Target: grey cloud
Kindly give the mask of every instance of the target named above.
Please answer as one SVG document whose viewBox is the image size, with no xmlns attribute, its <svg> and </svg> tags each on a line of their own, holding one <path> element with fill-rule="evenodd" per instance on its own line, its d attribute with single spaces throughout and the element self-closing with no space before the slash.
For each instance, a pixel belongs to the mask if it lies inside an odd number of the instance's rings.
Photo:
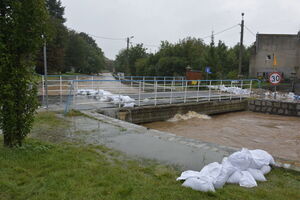
<svg viewBox="0 0 300 200">
<path fill-rule="evenodd" d="M 91 34 L 110 37 L 123 38 L 134 35 L 133 43 L 141 43 L 159 45 L 161 40 L 167 40 L 171 42 L 176 42 L 180 39 L 189 36 L 200 38 L 211 34 L 212 30 L 217 32 L 239 23 L 241 19 L 241 12 L 245 12 L 245 23 L 254 33 L 258 32 L 263 33 L 297 33 L 300 29 L 300 0 L 191 0 L 87 0 L 62 0 L 62 4 L 66 7 L 66 16 L 67 20 L 66 25 L 74 30 L 86 32 Z M 125 40 L 121 41 L 105 40 L 95 38 L 107 57 L 113 59 L 120 49 L 125 48 L 126 44 Z M 240 29 L 238 27 L 215 37 L 216 40 L 221 40 L 231 46 L 238 42 Z M 255 37 L 247 31 L 245 33 L 245 44 L 249 45 L 255 41 Z M 146 47 L 153 52 L 157 49 L 153 47 Z M 209 38 L 204 41 L 209 43 Z"/>
</svg>

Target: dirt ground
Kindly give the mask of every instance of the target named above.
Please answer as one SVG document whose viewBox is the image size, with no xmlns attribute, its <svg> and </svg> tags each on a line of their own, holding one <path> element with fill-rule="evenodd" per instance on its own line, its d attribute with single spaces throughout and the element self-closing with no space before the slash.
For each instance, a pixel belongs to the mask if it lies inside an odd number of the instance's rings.
<svg viewBox="0 0 300 200">
<path fill-rule="evenodd" d="M 251 149 L 257 149 L 255 148 L 263 149 L 275 156 L 287 159 L 299 161 L 300 159 L 300 117 L 291 117 L 248 112 L 236 112 L 231 113 L 212 116 L 212 119 L 201 119 L 195 118 L 174 122 L 157 122 L 145 124 L 143 125 L 149 128 L 155 129 L 172 133 L 189 138 L 199 139 L 206 142 L 210 142 L 239 148 L 244 147 Z"/>
</svg>

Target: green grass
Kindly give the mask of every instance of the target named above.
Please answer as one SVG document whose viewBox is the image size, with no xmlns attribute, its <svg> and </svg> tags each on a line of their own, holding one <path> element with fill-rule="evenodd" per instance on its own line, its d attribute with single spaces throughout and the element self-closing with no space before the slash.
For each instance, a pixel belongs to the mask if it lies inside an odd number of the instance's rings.
<svg viewBox="0 0 300 200">
<path fill-rule="evenodd" d="M 84 114 L 77 110 L 71 109 L 73 110 L 71 110 L 67 113 L 64 115 L 67 117 L 73 117 L 82 116 L 86 116 Z"/>
<path fill-rule="evenodd" d="M 42 142 L 33 139 L 29 139 L 22 148 L 12 149 L 0 147 L 0 199 L 74 199 L 99 199 L 103 200 L 118 199 L 151 199 L 155 200 L 166 199 L 244 199 L 268 199 L 272 200 L 277 199 L 295 200 L 300 199 L 300 178 L 299 173 L 288 171 L 281 169 L 275 169 L 267 176 L 268 182 L 260 183 L 257 188 L 249 189 L 242 188 L 234 185 L 228 185 L 214 193 L 204 193 L 181 187 L 180 183 L 175 181 L 180 172 L 168 167 L 150 162 L 145 163 L 131 160 L 124 160 L 120 154 L 101 146 L 94 146 L 76 147 L 70 144 L 59 145 Z"/>
<path fill-rule="evenodd" d="M 66 142 L 65 133 L 69 127 L 70 128 L 71 124 L 63 118 L 61 113 L 61 117 L 58 117 L 58 114 L 54 112 L 40 112 L 36 114 L 34 122 L 33 128 L 30 135 L 28 136 L 31 137 L 36 138 L 43 141 L 56 142 L 54 143 L 61 142 Z"/>
<path fill-rule="evenodd" d="M 123 200 L 142 199 L 165 200 L 169 199 L 176 200 L 217 199 L 226 200 L 256 200 L 260 199 L 269 200 L 283 199 L 288 200 L 296 200 L 300 199 L 300 173 L 289 171 L 282 169 L 275 169 L 265 177 L 269 180 L 263 183 L 259 183 L 257 188 L 248 189 L 226 184 L 224 188 L 219 190 L 215 193 L 203 193 L 182 187 L 180 182 L 174 181 L 180 174 L 180 172 L 171 167 L 166 166 L 150 161 L 140 160 L 132 160 L 125 156 L 121 153 L 107 148 L 103 146 L 90 146 L 66 143 L 61 143 L 57 144 L 45 142 L 35 139 L 27 139 L 22 148 L 7 149 L 0 145 L 0 199 L 3 200 L 11 199 L 15 200 L 24 199 L 36 199 L 40 200 L 47 199 L 70 199 L 74 200 L 81 199 L 91 199 L 108 200 L 119 199 Z M 66 126 L 65 121 L 59 118 L 53 113 L 45 112 L 47 113 L 39 113 L 35 122 L 35 126 L 45 126 L 49 124 L 48 128 L 53 126 L 58 127 Z M 1 135 L 0 142 L 4 142 Z M 56 131 L 62 131 L 59 127 Z M 50 131 L 55 131 L 53 127 Z"/>
<path fill-rule="evenodd" d="M 55 129 L 57 127 L 68 125 L 68 122 L 62 118 L 59 118 L 55 112 L 45 111 L 47 112 L 40 112 L 36 114 L 34 122 L 34 127 L 38 128 L 38 127 L 42 126 L 46 126 L 50 128 L 52 128 L 51 127 Z M 72 110 L 72 115 L 75 116 L 79 115 L 80 112 Z"/>
</svg>

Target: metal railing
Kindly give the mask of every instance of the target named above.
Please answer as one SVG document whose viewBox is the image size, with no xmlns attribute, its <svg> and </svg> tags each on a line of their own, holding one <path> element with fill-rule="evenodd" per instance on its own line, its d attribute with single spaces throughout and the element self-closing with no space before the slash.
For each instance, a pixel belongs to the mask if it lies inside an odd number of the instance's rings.
<svg viewBox="0 0 300 200">
<path fill-rule="evenodd" d="M 67 97 L 69 94 L 72 83 L 75 81 L 89 80 L 92 86 L 88 85 L 89 88 L 94 86 L 93 85 L 94 81 L 106 79 L 107 80 L 112 80 L 115 78 L 112 76 L 86 75 L 48 75 L 47 77 L 48 89 L 48 94 L 50 99 L 52 99 L 52 103 L 60 104 L 64 104 L 67 100 Z M 186 77 L 178 76 L 175 77 L 171 76 L 119 76 L 115 76 L 116 79 L 121 80 L 122 80 L 124 84 L 124 80 L 131 80 L 131 86 L 133 86 L 134 82 L 137 80 L 143 80 L 144 82 L 143 88 L 144 87 L 145 89 L 146 84 L 150 84 L 149 81 L 156 80 L 163 81 L 166 83 L 170 80 L 184 80 L 185 78 Z M 41 75 L 40 78 L 40 82 L 38 91 L 38 95 L 42 96 L 43 98 L 43 103 L 44 101 L 44 97 L 46 92 L 45 85 L 45 79 L 43 75 Z"/>
<path fill-rule="evenodd" d="M 239 99 L 240 100 L 251 95 L 252 85 L 254 81 L 260 81 L 256 79 L 232 80 L 190 80 L 171 78 L 167 79 L 167 78 L 160 79 L 156 77 L 152 79 L 139 79 L 136 77 L 130 79 L 120 78 L 116 80 L 95 79 L 91 80 L 74 80 L 70 82 L 69 96 L 71 96 L 66 104 L 66 112 L 71 108 L 80 109 L 105 108 L 116 107 L 150 106 L 155 106 L 165 104 L 187 103 L 209 101 L 216 100 L 220 101 L 225 100 Z"/>
</svg>

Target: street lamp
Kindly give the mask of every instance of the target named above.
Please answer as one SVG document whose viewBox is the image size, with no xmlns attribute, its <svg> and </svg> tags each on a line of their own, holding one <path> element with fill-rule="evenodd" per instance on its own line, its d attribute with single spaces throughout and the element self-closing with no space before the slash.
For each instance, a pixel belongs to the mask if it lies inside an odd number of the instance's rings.
<svg viewBox="0 0 300 200">
<path fill-rule="evenodd" d="M 46 49 L 47 51 L 46 44 L 46 37 L 45 39 L 44 34 L 42 37 L 44 40 L 43 52 L 44 60 L 44 77 L 45 85 L 46 101 L 46 108 L 48 111 L 48 89 L 47 74 L 47 54 Z"/>
</svg>

